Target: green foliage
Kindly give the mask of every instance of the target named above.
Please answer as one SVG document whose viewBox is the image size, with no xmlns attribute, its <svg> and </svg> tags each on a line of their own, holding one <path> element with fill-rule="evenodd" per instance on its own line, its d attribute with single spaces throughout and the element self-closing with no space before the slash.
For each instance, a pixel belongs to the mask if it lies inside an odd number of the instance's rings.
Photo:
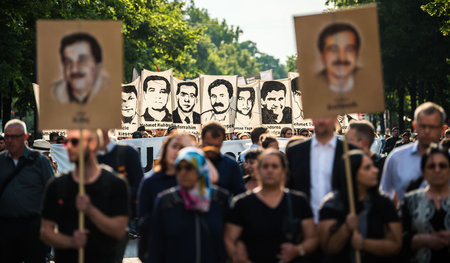
<svg viewBox="0 0 450 263">
<path fill-rule="evenodd" d="M 447 36 L 450 32 L 450 1 L 446 0 L 435 0 L 433 1 L 426 1 L 430 3 L 428 3 L 421 6 L 422 10 L 426 11 L 430 16 L 443 17 L 444 19 L 441 24 L 441 25 L 440 29 L 444 36 Z"/>
</svg>

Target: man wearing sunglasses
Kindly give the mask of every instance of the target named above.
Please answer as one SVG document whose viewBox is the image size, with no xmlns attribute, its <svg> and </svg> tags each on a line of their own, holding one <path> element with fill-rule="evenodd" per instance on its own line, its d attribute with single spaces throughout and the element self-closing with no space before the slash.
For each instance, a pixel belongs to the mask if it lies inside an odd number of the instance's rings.
<svg viewBox="0 0 450 263">
<path fill-rule="evenodd" d="M 85 247 L 85 262 L 116 262 L 118 256 L 116 252 L 120 246 L 120 241 L 125 235 L 128 222 L 130 204 L 127 184 L 124 180 L 113 174 L 112 169 L 106 166 L 99 166 L 96 154 L 99 145 L 97 135 L 88 131 L 83 131 L 83 140 L 80 140 L 80 132 L 76 130 L 68 131 L 66 145 L 68 152 L 69 160 L 75 164 L 74 170 L 54 179 L 48 184 L 44 196 L 42 214 L 41 237 L 44 242 L 55 248 L 55 262 L 76 262 L 78 254 L 78 248 Z M 80 171 L 79 162 L 79 147 L 83 143 L 85 186 L 85 194 L 78 194 L 79 175 Z M 83 232 L 78 230 L 78 212 L 83 212 L 85 216 L 85 224 L 86 228 Z M 54 232 L 57 227 L 58 233 Z"/>
<path fill-rule="evenodd" d="M 53 176 L 53 172 L 50 162 L 40 153 L 30 149 L 24 144 L 28 136 L 25 122 L 15 119 L 6 123 L 5 128 L 5 140 L 6 150 L 0 153 L 0 253 L 2 262 L 45 262 L 46 248 L 39 238 L 40 214 L 40 207 L 45 186 L 48 180 Z"/>
</svg>

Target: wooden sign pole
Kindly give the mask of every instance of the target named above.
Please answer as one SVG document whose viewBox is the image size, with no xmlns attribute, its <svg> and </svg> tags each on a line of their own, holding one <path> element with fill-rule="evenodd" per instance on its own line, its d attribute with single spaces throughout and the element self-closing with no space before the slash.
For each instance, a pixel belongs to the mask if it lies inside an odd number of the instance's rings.
<svg viewBox="0 0 450 263">
<path fill-rule="evenodd" d="M 80 195 L 85 194 L 84 179 L 85 179 L 84 148 L 83 142 L 84 144 L 83 132 L 82 125 L 80 128 L 79 155 L 79 168 L 78 172 L 79 180 L 79 193 Z M 79 211 L 78 215 L 79 223 L 79 231 L 83 231 L 85 228 L 85 220 L 84 213 L 80 211 Z M 83 247 L 78 249 L 79 254 L 78 252 L 78 263 L 84 263 L 84 248 Z"/>
<path fill-rule="evenodd" d="M 350 158 L 348 154 L 349 150 L 348 142 L 346 136 L 344 136 L 344 157 L 346 176 L 347 189 L 350 212 L 350 213 L 355 214 L 356 214 L 356 212 L 354 198 L 353 184 L 351 171 Z M 356 263 L 361 263 L 360 251 L 359 250 L 355 250 L 355 257 Z M 357 232 L 356 228 L 353 232 L 353 233 Z"/>
</svg>

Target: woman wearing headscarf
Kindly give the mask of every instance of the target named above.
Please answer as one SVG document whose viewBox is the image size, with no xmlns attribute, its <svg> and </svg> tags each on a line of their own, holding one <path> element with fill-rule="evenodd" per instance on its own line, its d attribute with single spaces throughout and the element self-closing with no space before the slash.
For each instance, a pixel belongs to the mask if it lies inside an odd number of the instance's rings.
<svg viewBox="0 0 450 263">
<path fill-rule="evenodd" d="M 164 262 L 169 263 L 174 262 L 224 262 L 226 257 L 223 239 L 224 218 L 228 209 L 229 195 L 225 190 L 211 184 L 208 165 L 203 153 L 198 148 L 186 147 L 179 152 L 175 162 L 176 177 L 178 185 L 159 194 L 155 204 L 152 220 L 148 250 L 150 253 L 145 262 Z"/>
<path fill-rule="evenodd" d="M 402 217 L 404 228 L 404 237 L 405 261 L 410 262 L 430 263 L 431 262 L 450 262 L 450 190 L 449 186 L 450 178 L 450 157 L 447 149 L 440 149 L 436 146 L 430 148 L 422 158 L 421 163 L 421 168 L 424 178 L 428 184 L 428 188 L 413 191 L 405 195 L 404 202 L 402 206 Z"/>
<path fill-rule="evenodd" d="M 271 149 L 262 152 L 259 158 L 258 166 L 259 186 L 253 190 L 237 196 L 233 199 L 232 206 L 225 228 L 225 242 L 228 254 L 233 262 L 275 263 L 282 262 L 307 262 L 305 257 L 316 249 L 318 244 L 312 211 L 304 194 L 296 191 L 290 191 L 284 188 L 286 175 L 288 167 L 287 160 L 284 154 L 277 150 Z"/>
<path fill-rule="evenodd" d="M 376 186 L 378 182 L 377 176 L 378 172 L 371 159 L 360 150 L 353 150 L 348 153 L 351 168 L 355 207 L 357 215 L 350 213 L 345 176 L 345 162 L 343 158 L 339 163 L 337 169 L 337 178 L 341 178 L 340 187 L 327 195 L 324 199 L 319 214 L 318 232 L 321 246 L 325 254 L 323 262 L 355 262 L 355 250 L 360 250 L 362 263 L 373 262 L 379 263 L 395 261 L 395 257 L 401 249 L 402 240 L 401 223 L 393 203 L 388 197 L 380 195 Z"/>
</svg>

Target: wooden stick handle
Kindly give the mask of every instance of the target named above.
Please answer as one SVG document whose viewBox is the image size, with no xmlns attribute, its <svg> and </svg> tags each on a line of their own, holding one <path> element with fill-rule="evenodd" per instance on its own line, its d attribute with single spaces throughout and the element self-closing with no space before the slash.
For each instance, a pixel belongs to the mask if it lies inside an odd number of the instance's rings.
<svg viewBox="0 0 450 263">
<path fill-rule="evenodd" d="M 83 139 L 83 130 L 84 129 L 80 128 L 80 140 L 78 146 L 79 144 L 79 171 L 78 169 L 79 175 L 79 194 L 85 194 L 84 180 L 85 178 L 84 150 Z M 85 220 L 84 213 L 80 211 L 79 211 L 78 215 L 79 223 L 79 230 L 81 231 L 85 229 Z M 79 248 L 78 253 L 78 262 L 80 263 L 84 263 L 84 248 Z"/>
</svg>

